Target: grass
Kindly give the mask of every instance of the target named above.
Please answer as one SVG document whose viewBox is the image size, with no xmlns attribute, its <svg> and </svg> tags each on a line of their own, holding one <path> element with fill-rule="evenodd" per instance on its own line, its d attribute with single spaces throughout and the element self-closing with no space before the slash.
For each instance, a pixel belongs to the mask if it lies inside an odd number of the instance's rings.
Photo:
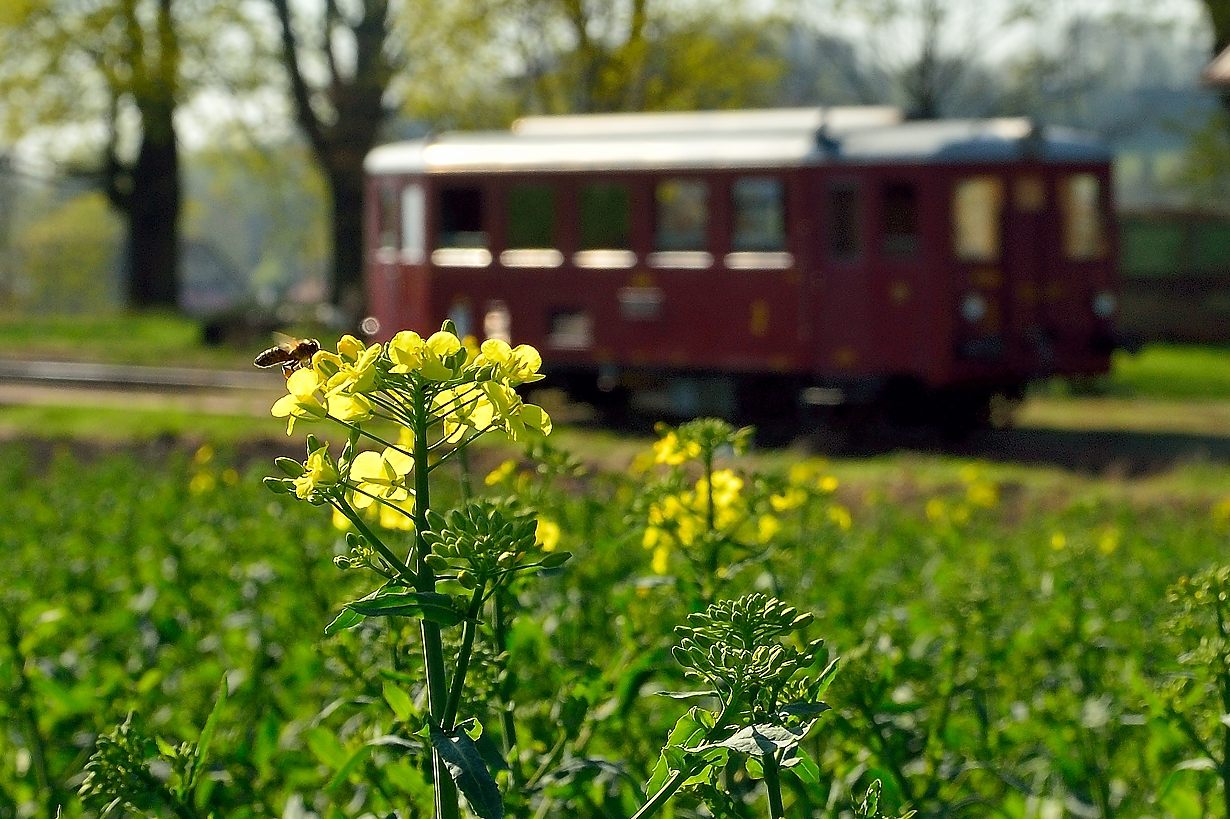
<svg viewBox="0 0 1230 819">
<path fill-rule="evenodd" d="M 199 320 L 178 314 L 159 312 L 117 313 L 94 316 L 0 316 L 0 355 L 7 358 L 64 360 L 143 365 L 167 365 L 249 369 L 254 354 L 274 341 L 260 333 L 249 343 L 238 345 L 207 345 L 204 341 L 204 328 Z M 312 331 L 324 340 L 324 334 Z"/>
<path fill-rule="evenodd" d="M 1187 345 L 1171 345 L 1156 344 L 1147 346 L 1136 355 L 1121 351 L 1115 353 L 1112 372 L 1107 381 L 1107 386 L 1113 393 L 1131 396 L 1177 399 L 1230 399 L 1230 349 Z"/>
</svg>

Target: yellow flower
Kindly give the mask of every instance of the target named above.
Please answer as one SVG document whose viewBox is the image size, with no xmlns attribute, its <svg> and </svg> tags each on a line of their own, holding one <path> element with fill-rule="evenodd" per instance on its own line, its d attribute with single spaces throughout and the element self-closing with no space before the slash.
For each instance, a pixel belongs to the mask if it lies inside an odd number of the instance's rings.
<svg viewBox="0 0 1230 819">
<path fill-rule="evenodd" d="M 967 486 L 966 497 L 971 504 L 987 508 L 993 508 L 999 501 L 999 490 L 995 483 L 984 481 L 974 481 Z"/>
<path fill-rule="evenodd" d="M 757 533 L 758 541 L 763 544 L 769 542 L 777 535 L 781 528 L 780 521 L 774 515 L 764 514 L 759 517 L 757 524 Z"/>
<path fill-rule="evenodd" d="M 323 419 L 327 414 L 326 405 L 322 397 L 317 394 L 320 387 L 318 375 L 314 369 L 302 368 L 292 373 L 286 382 L 288 393 L 277 401 L 270 410 L 273 417 L 284 417 L 288 418 L 287 435 L 291 434 L 296 419 L 317 420 Z"/>
<path fill-rule="evenodd" d="M 519 442 L 535 437 L 545 436 L 551 432 L 552 424 L 550 417 L 542 408 L 532 404 L 525 404 L 512 388 L 500 382 L 490 381 L 480 385 L 502 427 L 511 439 Z"/>
<path fill-rule="evenodd" d="M 1107 527 L 1102 531 L 1098 540 L 1098 549 L 1105 555 L 1111 555 L 1118 549 L 1120 542 L 1120 531 L 1114 527 Z"/>
<path fill-rule="evenodd" d="M 515 473 L 517 466 L 516 460 L 507 459 L 486 475 L 484 483 L 488 486 L 494 486 L 505 482 Z"/>
<path fill-rule="evenodd" d="M 782 512 L 797 508 L 803 505 L 807 498 L 806 493 L 801 489 L 795 486 L 789 486 L 781 493 L 770 496 L 769 502 L 774 511 Z"/>
<path fill-rule="evenodd" d="M 193 475 L 189 483 L 189 491 L 193 494 L 203 494 L 213 489 L 216 484 L 216 479 L 211 473 L 202 471 Z"/>
<path fill-rule="evenodd" d="M 198 465 L 203 465 L 207 464 L 213 460 L 215 453 L 214 448 L 208 444 L 202 444 L 195 452 L 193 458 L 193 462 Z"/>
<path fill-rule="evenodd" d="M 365 351 L 365 347 L 364 343 L 353 335 L 347 334 L 341 337 L 338 342 L 337 347 L 339 357 L 351 362 L 357 361 Z M 379 345 L 375 345 L 379 350 Z"/>
<path fill-rule="evenodd" d="M 561 533 L 561 529 L 558 523 L 551 519 L 545 517 L 539 516 L 537 520 L 536 541 L 539 546 L 543 551 L 548 552 L 554 551 L 558 545 Z"/>
<path fill-rule="evenodd" d="M 456 375 L 453 367 L 445 363 L 444 359 L 451 357 L 463 347 L 460 341 L 452 332 L 438 331 L 425 340 L 413 331 L 400 331 L 389 341 L 389 355 L 394 364 L 391 372 L 398 373 L 418 372 L 425 378 L 435 381 L 448 380 Z"/>
<path fill-rule="evenodd" d="M 324 388 L 326 395 L 331 396 L 341 393 L 350 394 L 370 392 L 376 387 L 377 363 L 381 350 L 380 345 L 375 344 L 361 351 L 352 359 L 346 356 L 340 358 L 337 371 L 328 378 Z"/>
<path fill-rule="evenodd" d="M 357 422 L 365 420 L 372 415 L 372 405 L 363 395 L 335 395 L 327 400 L 326 405 L 328 412 L 332 417 L 342 421 Z"/>
<path fill-rule="evenodd" d="M 412 531 L 414 527 L 413 517 L 414 509 L 414 499 L 411 497 L 403 500 L 389 501 L 378 506 L 377 523 L 383 528 L 398 531 Z"/>
<path fill-rule="evenodd" d="M 739 501 L 744 484 L 743 479 L 730 469 L 722 469 L 712 472 L 712 491 L 714 507 L 719 510 L 730 508 Z M 696 485 L 697 494 L 703 497 L 708 489 L 708 484 L 705 479 L 701 478 Z"/>
<path fill-rule="evenodd" d="M 352 462 L 349 475 L 359 489 L 353 495 L 353 504 L 360 509 L 368 507 L 378 499 L 391 502 L 406 500 L 410 495 L 408 477 L 413 468 L 413 458 L 405 453 L 393 448 L 386 448 L 383 453 L 365 451 L 358 454 Z"/>
<path fill-rule="evenodd" d="M 817 485 L 821 492 L 826 494 L 830 494 L 836 491 L 839 485 L 839 480 L 834 476 L 830 475 L 826 475 L 819 478 Z"/>
<path fill-rule="evenodd" d="M 1065 549 L 1067 545 L 1067 539 L 1064 533 L 1060 532 L 1055 532 L 1051 534 L 1050 542 L 1051 548 L 1057 551 Z"/>
<path fill-rule="evenodd" d="M 545 377 L 538 372 L 541 367 L 541 356 L 533 346 L 522 344 L 512 349 L 508 343 L 498 339 L 487 339 L 480 347 L 480 354 L 475 361 L 475 366 L 494 365 L 498 377 L 513 385 L 528 383 L 540 380 Z"/>
<path fill-rule="evenodd" d="M 701 450 L 699 443 L 690 440 L 685 443 L 680 440 L 675 430 L 669 430 L 653 444 L 653 458 L 656 463 L 671 466 L 681 465 L 688 460 L 700 456 Z"/>
<path fill-rule="evenodd" d="M 849 531 L 852 527 L 852 516 L 848 509 L 839 504 L 835 504 L 827 510 L 828 519 L 844 531 Z"/>
<path fill-rule="evenodd" d="M 297 497 L 304 499 L 308 498 L 316 491 L 336 484 L 340 478 L 336 466 L 327 451 L 327 446 L 323 446 L 309 453 L 304 465 L 305 471 L 293 481 Z"/>
<path fill-rule="evenodd" d="M 659 547 L 654 550 L 652 558 L 651 565 L 652 570 L 658 574 L 665 574 L 669 566 L 669 549 L 665 547 Z"/>
<path fill-rule="evenodd" d="M 459 442 L 467 435 L 474 431 L 485 429 L 491 425 L 495 419 L 495 408 L 482 390 L 472 385 L 444 390 L 439 393 L 433 401 L 433 412 L 441 417 L 444 438 L 453 443 Z"/>
<path fill-rule="evenodd" d="M 925 505 L 925 514 L 928 520 L 934 523 L 939 523 L 947 519 L 947 507 L 944 500 L 938 497 L 934 497 L 928 499 Z"/>
</svg>

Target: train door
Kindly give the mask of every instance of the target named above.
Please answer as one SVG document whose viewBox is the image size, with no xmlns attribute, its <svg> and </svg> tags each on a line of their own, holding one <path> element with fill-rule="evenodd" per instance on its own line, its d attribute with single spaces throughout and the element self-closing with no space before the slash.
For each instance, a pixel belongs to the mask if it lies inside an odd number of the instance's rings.
<svg viewBox="0 0 1230 819">
<path fill-rule="evenodd" d="M 955 356 L 967 370 L 996 371 L 1015 356 L 1014 345 L 1032 319 L 1027 315 L 1040 268 L 1038 256 L 1040 250 L 1036 208 L 1031 205 L 1022 207 L 1019 194 L 1010 200 L 1009 185 L 1015 182 L 998 171 L 970 170 L 953 181 L 950 198 L 952 263 L 956 270 L 953 309 Z M 1016 191 L 1032 190 L 1033 180 L 1015 180 Z"/>
<path fill-rule="evenodd" d="M 814 344 L 818 355 L 816 367 L 820 374 L 846 381 L 853 380 L 866 365 L 871 346 L 870 264 L 867 249 L 868 208 L 865 179 L 860 176 L 839 174 L 822 177 L 810 209 L 819 215 L 813 249 L 814 257 L 818 260 L 814 331 Z"/>
</svg>

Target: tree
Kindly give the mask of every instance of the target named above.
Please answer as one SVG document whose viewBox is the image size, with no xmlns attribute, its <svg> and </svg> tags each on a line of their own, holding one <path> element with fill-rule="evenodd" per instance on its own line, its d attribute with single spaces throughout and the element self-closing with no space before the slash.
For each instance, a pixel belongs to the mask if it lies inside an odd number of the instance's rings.
<svg viewBox="0 0 1230 819">
<path fill-rule="evenodd" d="M 329 299 L 351 317 L 358 315 L 362 302 L 363 242 L 363 163 L 389 113 L 385 97 L 400 61 L 393 39 L 394 25 L 387 0 L 364 0 L 343 6 L 336 0 L 324 0 L 323 13 L 303 26 L 297 25 L 288 0 L 270 0 L 278 19 L 282 61 L 287 72 L 296 121 L 312 149 L 328 183 L 331 209 L 332 249 L 332 275 Z"/>
<path fill-rule="evenodd" d="M 838 18 L 858 28 L 857 38 L 865 42 L 870 75 L 888 78 L 887 98 L 878 101 L 899 103 L 911 119 L 930 119 L 959 115 L 984 115 L 994 99 L 993 78 L 985 69 L 999 61 L 996 48 L 1003 45 L 1024 26 L 1038 19 L 1039 8 L 1034 0 L 1008 0 L 996 4 L 967 0 L 829 0 L 824 26 Z"/>
<path fill-rule="evenodd" d="M 96 183 L 126 224 L 127 300 L 132 307 L 174 306 L 177 302 L 181 198 L 181 156 L 176 111 L 204 89 L 224 85 L 229 92 L 244 92 L 253 86 L 255 74 L 247 78 L 254 39 L 241 5 L 231 0 L 8 0 L 0 5 L 0 111 L 8 132 L 41 144 L 43 154 Z"/>
<path fill-rule="evenodd" d="M 90 145 L 102 157 L 86 161 L 111 203 L 127 222 L 127 297 L 132 306 L 174 306 L 178 290 L 178 230 L 180 202 L 178 141 L 174 116 L 180 97 L 181 42 L 172 0 L 100 0 L 86 4 L 60 0 L 18 3 L 0 24 L 0 86 L 10 101 L 9 122 L 23 132 L 51 126 L 87 125 L 104 134 L 100 144 Z"/>
<path fill-rule="evenodd" d="M 523 65 L 514 80 L 524 112 L 563 113 L 721 108 L 772 104 L 785 68 L 779 41 L 786 27 L 780 17 L 748 12 L 737 2 L 716 10 L 711 4 L 695 6 L 651 0 L 497 0 L 495 7 L 510 21 L 503 29 L 513 32 L 510 44 Z"/>
</svg>

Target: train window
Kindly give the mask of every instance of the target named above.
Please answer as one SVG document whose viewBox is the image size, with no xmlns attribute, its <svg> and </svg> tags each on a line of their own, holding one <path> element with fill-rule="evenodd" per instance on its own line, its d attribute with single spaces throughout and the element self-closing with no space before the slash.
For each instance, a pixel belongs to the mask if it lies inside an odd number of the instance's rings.
<svg viewBox="0 0 1230 819">
<path fill-rule="evenodd" d="M 488 238 L 483 226 L 483 199 L 481 190 L 474 187 L 463 188 L 445 188 L 440 191 L 439 206 L 439 215 L 440 225 L 437 246 L 443 248 L 487 248 Z"/>
<path fill-rule="evenodd" d="M 397 208 L 397 188 L 393 179 L 383 179 L 378 184 L 378 241 L 380 249 L 394 250 L 398 249 Z"/>
<path fill-rule="evenodd" d="M 581 186 L 579 200 L 581 250 L 630 250 L 630 210 L 628 189 L 623 185 L 608 183 L 594 183 Z"/>
<path fill-rule="evenodd" d="M 862 253 L 862 240 L 859 228 L 859 189 L 852 182 L 831 186 L 828 192 L 828 245 L 831 256 L 836 259 L 856 259 Z"/>
<path fill-rule="evenodd" d="M 506 199 L 506 214 L 507 220 L 506 249 L 500 254 L 500 262 L 507 267 L 556 267 L 563 263 L 563 255 L 554 248 L 554 190 L 546 185 L 523 184 L 510 187 Z"/>
<path fill-rule="evenodd" d="M 409 184 L 402 190 L 401 201 L 401 253 L 403 261 L 412 264 L 421 263 L 425 257 L 426 246 L 425 225 L 425 194 L 422 184 Z"/>
<path fill-rule="evenodd" d="M 437 265 L 455 267 L 485 267 L 491 263 L 491 254 L 487 248 L 488 237 L 484 227 L 483 200 L 482 191 L 476 187 L 442 188 L 439 194 L 439 225 L 436 250 L 431 254 L 432 262 Z"/>
<path fill-rule="evenodd" d="M 1063 244 L 1065 256 L 1071 260 L 1084 261 L 1103 258 L 1106 250 L 1100 209 L 1101 187 L 1098 178 L 1092 174 L 1071 174 L 1060 181 L 1059 195 L 1063 224 Z"/>
<path fill-rule="evenodd" d="M 918 251 L 918 204 L 916 187 L 910 182 L 892 181 L 884 184 L 881 191 L 882 213 L 882 242 L 881 247 L 884 257 L 909 257 Z"/>
<path fill-rule="evenodd" d="M 669 179 L 658 183 L 655 187 L 655 234 L 654 249 L 658 251 L 703 251 L 707 245 L 707 225 L 708 221 L 707 186 L 702 180 Z"/>
<path fill-rule="evenodd" d="M 1000 255 L 1001 233 L 1001 217 L 1004 200 L 1004 184 L 1000 178 L 992 176 L 976 176 L 959 180 L 954 189 L 952 202 L 953 236 L 953 252 L 957 259 L 969 262 L 996 262 Z"/>
<path fill-rule="evenodd" d="M 553 190 L 547 185 L 526 185 L 511 186 L 507 193 L 507 247 L 511 249 L 548 248 L 554 245 L 553 229 L 554 207 Z"/>
<path fill-rule="evenodd" d="M 784 190 L 782 180 L 768 177 L 743 177 L 735 180 L 732 186 L 733 227 L 732 250 L 736 252 L 773 252 L 785 250 Z"/>
</svg>

